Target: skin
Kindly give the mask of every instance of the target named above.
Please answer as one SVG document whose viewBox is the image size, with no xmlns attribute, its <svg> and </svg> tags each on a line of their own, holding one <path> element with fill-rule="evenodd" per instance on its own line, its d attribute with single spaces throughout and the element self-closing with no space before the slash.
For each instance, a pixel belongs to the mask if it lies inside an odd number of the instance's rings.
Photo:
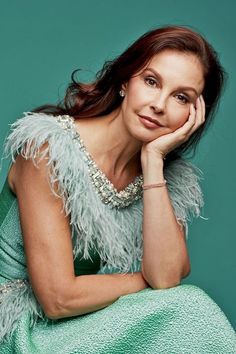
<svg viewBox="0 0 236 354">
<path fill-rule="evenodd" d="M 151 151 L 164 155 L 188 139 L 193 132 L 204 122 L 204 108 L 203 99 L 201 95 L 204 85 L 203 68 L 197 57 L 193 55 L 167 50 L 155 55 L 143 71 L 131 79 L 126 86 L 126 102 L 123 102 L 123 115 L 127 118 L 123 121 L 132 135 L 145 142 L 141 152 Z M 139 125 L 134 126 L 135 122 L 132 118 L 132 112 L 149 116 L 158 119 L 164 126 L 151 131 Z M 190 87 L 194 90 L 188 89 L 177 89 L 180 87 Z M 198 110 L 198 115 L 196 114 L 195 105 Z M 196 99 L 200 96 L 200 102 Z M 165 135 L 166 137 L 158 138 Z"/>
<path fill-rule="evenodd" d="M 176 51 L 165 50 L 151 58 L 147 66 L 122 85 L 125 95 L 120 106 L 110 114 L 100 117 L 77 120 L 78 130 L 82 136 L 86 147 L 99 167 L 113 184 L 118 191 L 123 190 L 141 171 L 144 178 L 144 185 L 162 182 L 164 178 L 163 168 L 164 166 L 163 159 L 165 155 L 179 145 L 188 140 L 191 135 L 205 120 L 205 104 L 201 94 L 204 88 L 204 70 L 197 56 Z M 185 230 L 177 223 L 167 188 L 153 188 L 145 191 L 143 199 L 143 236 L 144 244 L 143 248 L 142 275 L 147 282 L 153 289 L 170 287 L 178 285 L 181 279 L 190 273 L 190 261 L 185 240 Z M 146 127 L 140 120 L 138 114 L 145 115 L 157 119 L 164 126 L 151 129 Z M 159 74 L 155 76 L 153 71 L 144 71 L 145 68 L 150 68 Z M 183 86 L 193 88 L 187 90 Z M 93 135 L 89 132 L 93 131 Z"/>
<path fill-rule="evenodd" d="M 9 182 L 18 199 L 29 277 L 35 293 L 45 312 L 52 319 L 73 316 L 93 311 L 106 306 L 122 295 L 138 291 L 150 285 L 154 289 L 167 288 L 179 284 L 181 278 L 189 272 L 190 264 L 183 232 L 176 221 L 167 188 L 156 188 L 144 191 L 143 228 L 144 249 L 142 272 L 124 277 L 118 274 L 108 275 L 91 275 L 87 277 L 74 276 L 74 270 L 69 217 L 62 217 L 62 199 L 53 197 L 48 182 L 47 160 L 42 161 L 40 171 L 29 161 L 18 155 L 17 162 L 12 167 Z M 147 65 L 158 72 L 162 79 L 153 78 L 156 82 L 147 79 L 151 74 L 138 73 L 122 86 L 126 94 L 119 108 L 107 115 L 94 118 L 88 118 L 75 121 L 76 127 L 84 142 L 86 147 L 100 168 L 118 190 L 124 189 L 142 169 L 145 184 L 152 184 L 163 180 L 163 156 L 188 138 L 204 122 L 205 108 L 203 99 L 196 100 L 204 88 L 203 70 L 196 56 L 166 50 L 153 57 Z M 161 128 L 149 129 L 142 124 L 137 113 L 155 117 L 165 126 Z M 191 101 L 183 103 L 179 95 L 188 93 L 176 88 L 183 85 L 192 86 L 198 94 L 188 91 Z"/>
<path fill-rule="evenodd" d="M 120 191 L 143 170 L 146 156 L 151 153 L 156 158 L 162 158 L 170 151 L 187 140 L 190 136 L 205 121 L 205 104 L 201 95 L 204 85 L 203 68 L 198 58 L 194 55 L 171 50 L 165 50 L 153 57 L 145 67 L 121 87 L 125 93 L 121 106 L 106 116 L 76 120 L 76 124 L 87 148 L 99 167 Z M 146 115 L 157 119 L 165 126 L 150 130 L 141 123 L 137 114 Z M 193 90 L 180 89 L 181 86 L 193 87 Z M 145 68 L 151 68 L 159 75 L 157 76 L 150 70 L 144 71 Z M 93 135 L 90 134 L 92 128 Z"/>
</svg>

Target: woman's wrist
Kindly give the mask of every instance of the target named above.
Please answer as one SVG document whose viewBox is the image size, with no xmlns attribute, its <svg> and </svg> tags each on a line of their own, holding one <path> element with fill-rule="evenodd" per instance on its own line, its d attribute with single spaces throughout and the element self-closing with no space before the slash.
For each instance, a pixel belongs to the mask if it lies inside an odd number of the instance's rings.
<svg viewBox="0 0 236 354">
<path fill-rule="evenodd" d="M 162 182 L 164 181 L 164 171 L 163 173 L 164 163 L 163 158 L 160 157 L 154 154 L 149 154 L 142 158 L 142 170 L 143 174 L 144 182 L 145 185 L 150 184 Z"/>
<path fill-rule="evenodd" d="M 142 153 L 141 156 L 141 161 L 142 167 L 144 170 L 147 166 L 149 168 L 150 165 L 154 165 L 154 164 L 158 166 L 163 166 L 164 164 L 164 156 L 161 155 L 153 152 L 149 152 L 147 153 Z"/>
<path fill-rule="evenodd" d="M 162 163 L 165 158 L 164 154 L 163 154 L 160 152 L 150 151 L 142 150 L 141 155 L 141 160 L 144 164 L 146 160 L 147 161 L 152 160 L 158 161 L 161 161 L 162 161 Z"/>
</svg>

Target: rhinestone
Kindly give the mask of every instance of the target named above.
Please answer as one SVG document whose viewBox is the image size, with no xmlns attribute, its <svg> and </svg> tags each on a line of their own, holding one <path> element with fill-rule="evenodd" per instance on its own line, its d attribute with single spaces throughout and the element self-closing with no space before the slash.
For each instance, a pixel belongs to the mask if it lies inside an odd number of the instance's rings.
<svg viewBox="0 0 236 354">
<path fill-rule="evenodd" d="M 2 294 L 6 294 L 8 292 L 18 288 L 21 288 L 27 285 L 28 283 L 28 281 L 24 279 L 15 279 L 17 280 L 12 280 L 2 285 L 0 285 L 0 295 Z"/>
<path fill-rule="evenodd" d="M 99 169 L 89 153 L 86 149 L 83 141 L 78 133 L 75 128 L 74 122 L 74 118 L 68 115 L 61 115 L 56 118 L 58 122 L 62 125 L 63 129 L 67 129 L 72 135 L 73 139 L 77 142 L 80 149 L 83 153 L 83 158 L 86 163 L 88 167 L 88 173 L 92 183 L 97 193 L 104 204 L 108 204 L 112 207 L 123 208 L 131 204 L 132 202 L 141 198 L 143 194 L 142 188 L 143 180 L 143 176 L 141 175 L 136 177 L 134 181 L 128 185 L 125 189 L 119 192 L 117 190 L 111 182 L 101 170 Z"/>
</svg>

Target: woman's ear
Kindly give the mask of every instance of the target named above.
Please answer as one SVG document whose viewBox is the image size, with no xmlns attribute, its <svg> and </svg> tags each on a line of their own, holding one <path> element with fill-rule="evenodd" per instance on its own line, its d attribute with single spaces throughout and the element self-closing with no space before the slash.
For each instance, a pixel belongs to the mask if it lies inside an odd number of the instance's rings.
<svg viewBox="0 0 236 354">
<path fill-rule="evenodd" d="M 128 83 L 126 82 L 122 84 L 121 87 L 124 91 L 126 91 Z"/>
</svg>

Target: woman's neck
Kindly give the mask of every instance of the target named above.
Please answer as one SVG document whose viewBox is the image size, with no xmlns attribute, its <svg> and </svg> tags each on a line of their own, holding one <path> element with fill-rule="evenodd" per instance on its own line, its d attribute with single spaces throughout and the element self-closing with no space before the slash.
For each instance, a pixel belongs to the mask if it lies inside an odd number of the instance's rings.
<svg viewBox="0 0 236 354">
<path fill-rule="evenodd" d="M 79 133 L 84 142 L 86 148 L 100 169 L 110 177 L 118 178 L 124 176 L 137 175 L 141 173 L 140 153 L 142 145 L 142 143 L 130 135 L 123 122 L 123 118 L 120 111 L 117 109 L 107 115 L 98 117 L 76 119 L 75 123 Z"/>
</svg>

